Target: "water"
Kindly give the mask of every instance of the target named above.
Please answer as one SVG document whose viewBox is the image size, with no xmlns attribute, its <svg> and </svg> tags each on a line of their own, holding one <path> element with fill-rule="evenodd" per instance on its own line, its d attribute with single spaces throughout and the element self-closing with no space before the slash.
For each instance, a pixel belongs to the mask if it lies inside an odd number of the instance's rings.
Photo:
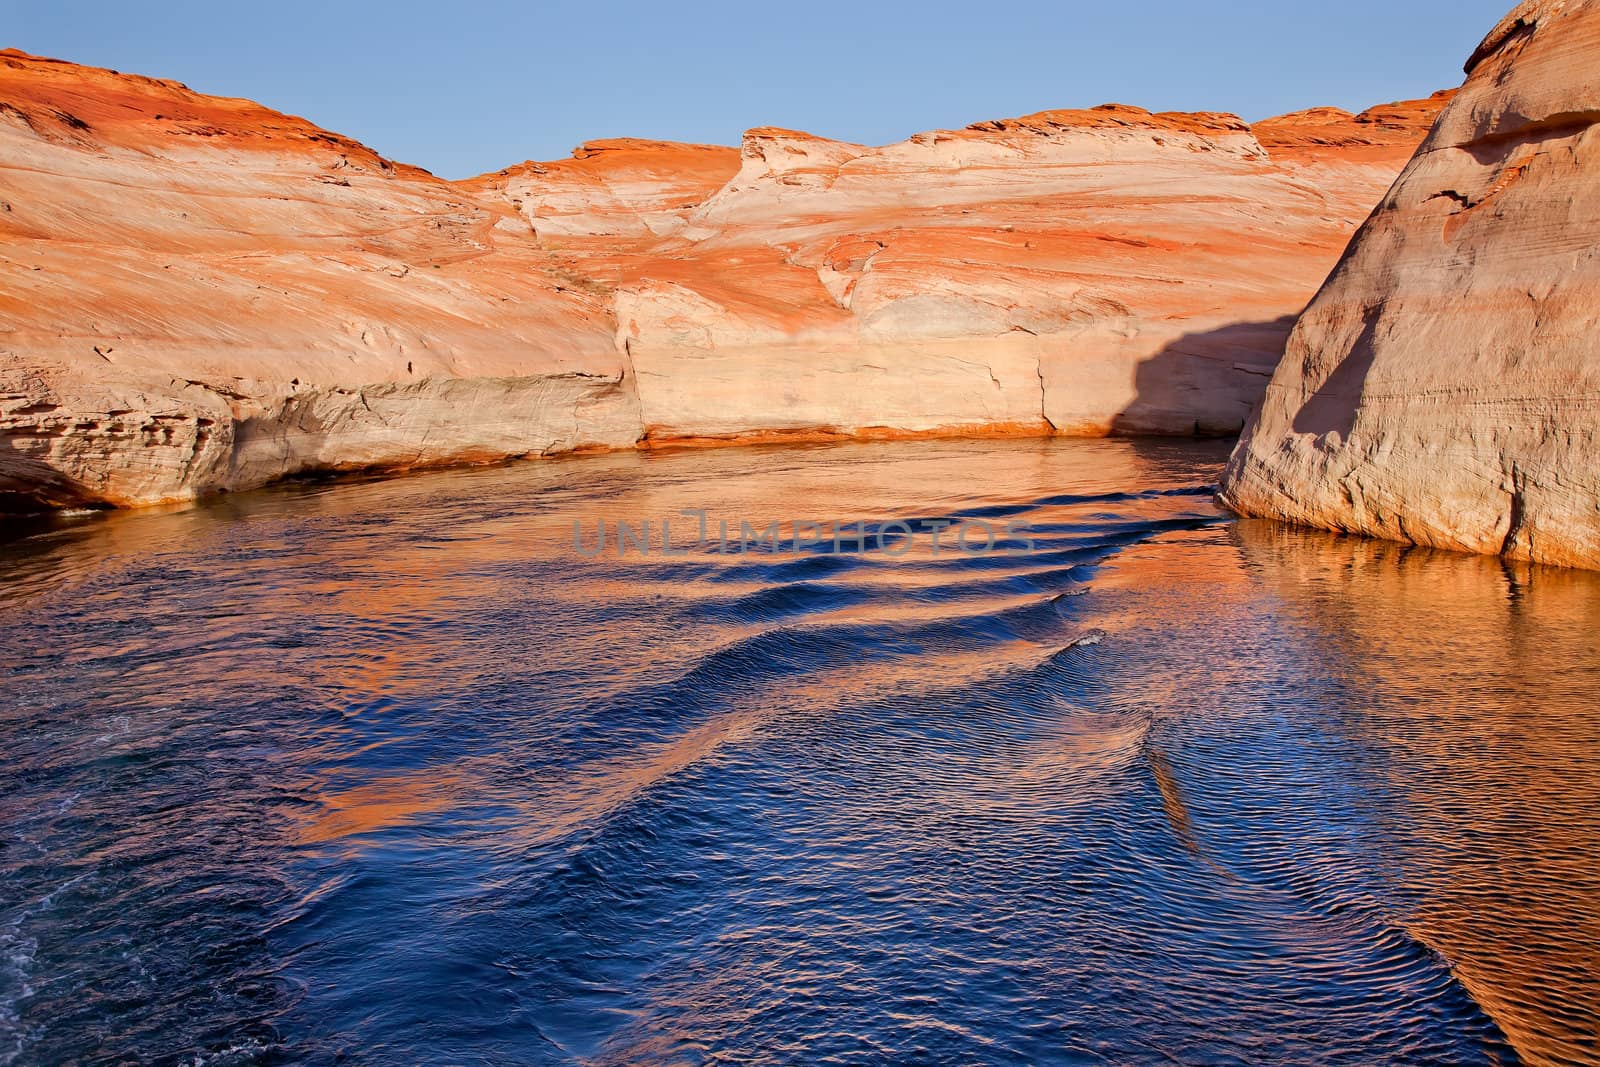
<svg viewBox="0 0 1600 1067">
<path fill-rule="evenodd" d="M 0 727 L 6 775 L 0 814 L 0 1064 L 66 1063 L 1546 1063 L 1600 1061 L 1600 578 L 1230 521 L 1209 503 L 1222 446 L 1083 442 L 906 444 L 610 456 L 371 482 L 294 485 L 165 513 L 62 520 L 20 532 L 0 549 Z M 981 517 L 1030 525 L 1035 554 L 933 555 L 927 540 L 834 552 L 585 558 L 573 550 L 572 522 L 660 520 L 683 507 L 736 521 Z"/>
</svg>

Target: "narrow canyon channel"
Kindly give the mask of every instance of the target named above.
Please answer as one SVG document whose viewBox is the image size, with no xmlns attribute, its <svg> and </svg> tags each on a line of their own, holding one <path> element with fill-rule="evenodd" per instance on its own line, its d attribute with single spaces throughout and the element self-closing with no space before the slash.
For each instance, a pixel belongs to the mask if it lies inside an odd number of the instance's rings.
<svg viewBox="0 0 1600 1067">
<path fill-rule="evenodd" d="M 294 483 L 164 511 L 57 518 L 8 527 L 0 543 L 0 1063 L 261 1063 L 1569 1063 L 1600 1057 L 1600 577 L 1235 520 L 1211 502 L 1227 443 L 1066 441 L 920 442 L 618 454 L 395 478 Z M 650 522 L 650 551 L 615 535 Z"/>
</svg>

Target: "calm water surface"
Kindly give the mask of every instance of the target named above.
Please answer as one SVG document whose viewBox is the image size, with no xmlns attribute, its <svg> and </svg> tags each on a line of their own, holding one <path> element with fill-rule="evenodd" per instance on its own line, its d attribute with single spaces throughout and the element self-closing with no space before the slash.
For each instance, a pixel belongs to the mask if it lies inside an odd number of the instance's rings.
<svg viewBox="0 0 1600 1067">
<path fill-rule="evenodd" d="M 1600 578 L 1230 521 L 1209 503 L 1223 447 L 1108 443 L 909 444 L 603 457 L 373 482 L 280 487 L 175 512 L 97 517 L 11 532 L 0 552 L 0 1063 L 1544 1063 L 1600 1061 Z M 587 559 L 572 550 L 572 522 L 658 519 L 689 507 L 732 520 L 981 518 L 1030 524 L 1036 553 L 933 556 L 930 545 Z"/>
</svg>

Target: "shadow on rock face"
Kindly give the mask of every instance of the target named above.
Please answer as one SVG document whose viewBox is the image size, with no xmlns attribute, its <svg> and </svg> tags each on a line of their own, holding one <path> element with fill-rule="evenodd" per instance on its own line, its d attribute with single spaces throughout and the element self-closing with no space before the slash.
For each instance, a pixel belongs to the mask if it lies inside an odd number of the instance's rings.
<svg viewBox="0 0 1600 1067">
<path fill-rule="evenodd" d="M 1137 397 L 1113 419 L 1112 430 L 1117 435 L 1171 435 L 1225 437 L 1239 434 L 1265 393 L 1266 387 L 1281 358 L 1297 317 L 1291 315 L 1272 320 L 1234 323 L 1216 329 L 1186 334 L 1176 339 L 1139 366 L 1135 378 Z"/>
<path fill-rule="evenodd" d="M 1364 327 L 1349 350 L 1295 415 L 1292 425 L 1295 432 L 1319 435 L 1337 433 L 1341 439 L 1348 438 L 1353 428 L 1365 389 L 1366 380 L 1376 358 L 1375 340 L 1379 316 L 1375 311 L 1368 313 Z"/>
</svg>

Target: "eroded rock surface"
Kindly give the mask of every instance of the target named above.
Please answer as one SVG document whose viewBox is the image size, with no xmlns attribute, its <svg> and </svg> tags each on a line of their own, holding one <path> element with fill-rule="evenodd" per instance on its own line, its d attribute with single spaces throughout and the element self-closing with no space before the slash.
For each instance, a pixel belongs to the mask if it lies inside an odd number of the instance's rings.
<svg viewBox="0 0 1600 1067">
<path fill-rule="evenodd" d="M 1328 110 L 1249 126 L 1229 115 L 1159 115 L 1117 105 L 983 123 L 874 149 L 778 129 L 751 130 L 740 149 L 631 140 L 593 141 L 558 163 L 526 163 L 464 182 L 446 182 L 300 120 L 245 101 L 202 96 L 176 83 L 0 52 L 0 499 L 16 506 L 134 505 L 252 486 L 302 470 L 411 467 L 598 448 L 776 437 L 1237 432 L 1263 387 L 1293 319 L 1423 133 L 1442 100 L 1412 102 L 1354 116 Z"/>
<path fill-rule="evenodd" d="M 503 200 L 476 197 L 423 171 L 389 162 L 358 144 L 246 101 L 201 96 L 171 83 L 0 52 L 0 491 L 54 505 L 146 503 L 253 485 L 306 468 L 400 468 L 634 443 L 638 412 L 605 296 L 564 284 L 561 266 Z"/>
<path fill-rule="evenodd" d="M 631 247 L 613 240 L 563 243 L 585 271 L 615 289 L 619 337 L 636 371 L 644 433 L 649 441 L 827 433 L 887 436 L 908 433 L 990 434 L 1235 433 L 1260 395 L 1298 311 L 1443 102 L 1444 96 L 1354 115 L 1328 111 L 1309 132 L 1290 117 L 1270 123 L 1273 151 L 1233 115 L 1154 114 L 1124 106 L 1051 112 L 922 135 L 875 149 L 775 128 L 749 131 L 736 175 L 683 219 L 657 229 L 671 239 Z M 526 186 L 515 191 L 525 214 L 560 197 L 558 180 L 543 197 Z M 597 233 L 612 208 L 601 200 L 586 228 Z"/>
<path fill-rule="evenodd" d="M 1600 567 L 1600 181 L 1600 4 L 1592 0 L 1538 0 L 1520 5 L 1486 39 L 1467 65 L 1470 77 L 1297 326 L 1256 419 L 1241 442 L 1224 480 L 1222 500 L 1240 512 L 1426 545 L 1556 564 Z"/>
</svg>

